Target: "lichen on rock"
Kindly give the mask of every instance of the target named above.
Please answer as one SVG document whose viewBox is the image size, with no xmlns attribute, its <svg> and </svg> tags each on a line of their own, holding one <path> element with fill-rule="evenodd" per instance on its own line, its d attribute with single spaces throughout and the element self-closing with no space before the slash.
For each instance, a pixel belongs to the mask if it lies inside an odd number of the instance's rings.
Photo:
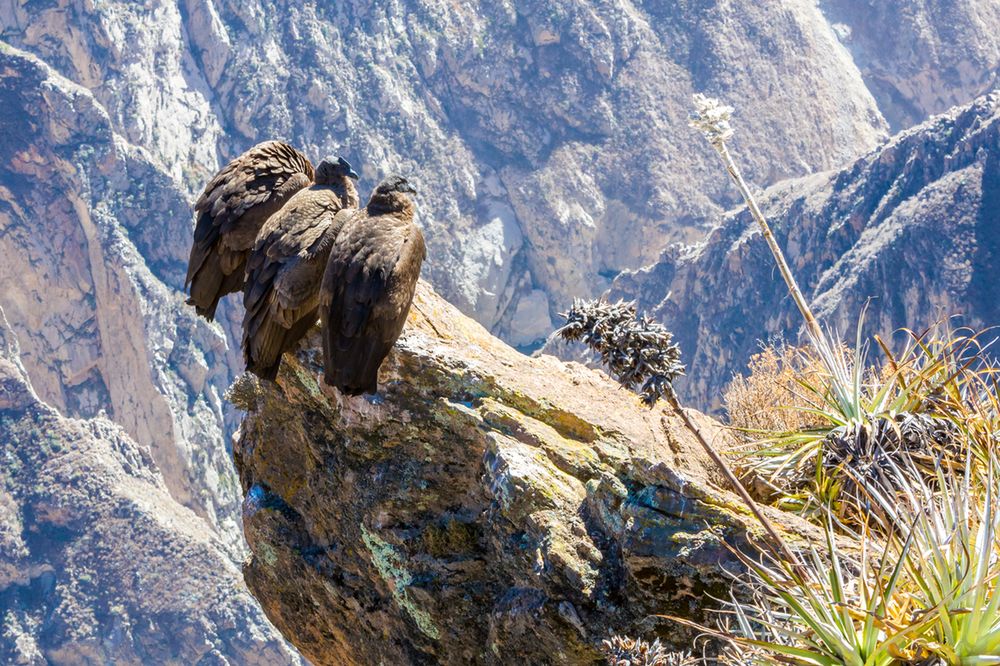
<svg viewBox="0 0 1000 666">
<path fill-rule="evenodd" d="M 406 329 L 381 370 L 379 395 L 350 398 L 322 384 L 317 332 L 307 337 L 297 355 L 287 355 L 276 384 L 244 376 L 230 392 L 247 412 L 233 448 L 245 494 L 244 529 L 253 555 L 244 566 L 246 582 L 274 623 L 314 664 L 435 663 L 593 663 L 600 659 L 601 641 L 616 633 L 658 637 L 668 645 L 689 647 L 693 634 L 656 615 L 667 614 L 703 619 L 713 597 L 725 597 L 737 564 L 728 547 L 744 547 L 755 526 L 728 494 L 716 488 L 708 459 L 674 413 L 643 407 L 638 398 L 596 371 L 549 357 L 529 358 L 500 342 L 421 283 Z M 724 430 L 708 419 L 696 417 L 714 443 L 724 444 Z"/>
</svg>

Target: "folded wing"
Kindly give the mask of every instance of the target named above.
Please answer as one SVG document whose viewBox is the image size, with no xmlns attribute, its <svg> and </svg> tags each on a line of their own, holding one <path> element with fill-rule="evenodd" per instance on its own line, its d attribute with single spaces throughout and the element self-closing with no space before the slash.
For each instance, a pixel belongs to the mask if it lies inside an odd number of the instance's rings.
<svg viewBox="0 0 1000 666">
<path fill-rule="evenodd" d="M 190 286 L 189 303 L 195 306 L 198 313 L 212 321 L 219 301 L 226 294 L 238 291 L 243 287 L 246 259 L 264 223 L 297 192 L 310 185 L 314 177 L 314 168 L 305 156 L 289 144 L 277 141 L 269 141 L 257 145 L 235 159 L 214 176 L 195 205 L 197 219 L 185 286 Z"/>
<path fill-rule="evenodd" d="M 323 278 L 319 313 L 323 321 L 323 340 L 326 383 L 352 395 L 377 392 L 377 370 L 400 334 L 408 314 L 425 254 L 424 240 L 420 231 L 412 222 L 390 215 L 370 217 L 362 210 L 348 221 L 334 245 Z"/>
<path fill-rule="evenodd" d="M 242 346 L 247 369 L 263 378 L 272 380 L 276 377 L 282 355 L 293 348 L 317 321 L 320 285 L 329 254 L 340 227 L 354 210 L 342 210 L 339 198 L 328 188 L 315 186 L 298 193 L 265 224 L 248 260 L 244 298 L 245 309 Z"/>
</svg>

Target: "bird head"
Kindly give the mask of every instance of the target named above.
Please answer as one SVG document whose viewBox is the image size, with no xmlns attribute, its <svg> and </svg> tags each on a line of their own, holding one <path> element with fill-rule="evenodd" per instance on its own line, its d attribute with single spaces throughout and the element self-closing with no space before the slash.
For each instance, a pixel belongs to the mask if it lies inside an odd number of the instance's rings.
<svg viewBox="0 0 1000 666">
<path fill-rule="evenodd" d="M 406 178 L 398 175 L 392 175 L 381 182 L 375 190 L 375 195 L 388 195 L 396 193 L 416 194 L 416 191 Z"/>
<path fill-rule="evenodd" d="M 413 210 L 413 203 L 407 195 L 416 193 L 416 191 L 406 178 L 398 175 L 392 175 L 381 182 L 374 191 L 368 204 L 369 213 L 374 215 L 378 214 L 396 212 L 394 213 L 407 212 L 412 216 Z"/>
<path fill-rule="evenodd" d="M 339 182 L 346 177 L 354 180 L 358 180 L 359 176 L 349 163 L 343 157 L 337 156 L 332 156 L 325 159 L 320 163 L 316 173 L 316 183 L 329 185 Z"/>
</svg>

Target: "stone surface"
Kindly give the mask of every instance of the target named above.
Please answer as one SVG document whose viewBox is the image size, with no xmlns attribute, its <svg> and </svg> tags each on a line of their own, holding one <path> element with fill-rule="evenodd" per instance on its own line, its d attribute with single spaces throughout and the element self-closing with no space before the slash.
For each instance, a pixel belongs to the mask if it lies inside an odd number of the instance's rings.
<svg viewBox="0 0 1000 666">
<path fill-rule="evenodd" d="M 183 188 L 193 194 L 219 164 L 260 140 L 284 136 L 316 158 L 340 149 L 361 171 L 363 193 L 388 171 L 403 171 L 417 182 L 420 217 L 430 248 L 427 276 L 447 298 L 509 341 L 537 334 L 537 326 L 517 316 L 520 301 L 544 293 L 552 316 L 573 298 L 602 291 L 616 272 L 653 261 L 664 242 L 700 231 L 700 224 L 736 201 L 732 192 L 711 175 L 710 152 L 686 124 L 693 90 L 723 94 L 741 107 L 750 172 L 764 183 L 840 165 L 876 145 L 888 128 L 854 61 L 821 11 L 809 0 L 774 3 L 735 3 L 705 0 L 667 5 L 623 0 L 491 0 L 322 3 L 279 0 L 178 0 L 30 3 L 0 0 L 0 29 L 4 40 L 38 55 L 65 76 L 88 88 L 108 113 L 115 132 L 147 152 Z"/>
<path fill-rule="evenodd" d="M 121 427 L 104 417 L 68 419 L 40 398 L 28 380 L 14 333 L 0 310 L 0 506 L 0 662 L 7 664 L 213 664 L 266 665 L 303 663 L 270 624 L 241 581 L 238 567 L 231 562 L 227 544 L 189 509 L 180 505 L 172 496 L 147 447 L 137 445 Z"/>
<path fill-rule="evenodd" d="M 860 70 L 865 82 L 894 131 L 908 128 L 956 105 L 961 105 L 995 88 L 1000 79 L 1000 4 L 991 1 L 915 0 L 911 2 L 882 2 L 867 0 L 821 0 L 820 6 Z"/>
<path fill-rule="evenodd" d="M 287 355 L 276 385 L 244 374 L 229 391 L 232 401 L 248 410 L 233 452 L 244 490 L 244 530 L 253 555 L 244 568 L 245 580 L 273 622 L 314 664 L 430 664 L 596 663 L 600 641 L 615 632 L 663 638 L 669 644 L 689 648 L 692 635 L 656 613 L 702 618 L 713 597 L 725 597 L 736 564 L 727 546 L 744 546 L 752 522 L 731 496 L 715 488 L 711 464 L 675 413 L 642 407 L 636 395 L 620 389 L 601 373 L 549 357 L 527 358 L 499 341 L 421 283 L 406 329 L 382 369 L 378 396 L 349 398 L 322 384 L 318 331 L 306 339 L 296 356 Z M 724 430 L 707 418 L 693 414 L 711 440 L 725 446 Z M 779 522 L 795 530 L 798 523 L 783 515 Z"/>
<path fill-rule="evenodd" d="M 1000 93 L 993 93 L 907 131 L 843 169 L 785 182 L 763 192 L 758 199 L 815 313 L 828 326 L 852 341 L 862 307 L 867 303 L 866 334 L 877 332 L 889 339 L 898 327 L 918 330 L 959 314 L 953 325 L 977 329 L 1000 324 L 1000 292 L 996 281 L 1000 264 Z M 703 243 L 669 248 L 655 265 L 619 276 L 609 293 L 612 298 L 632 299 L 675 332 L 689 370 L 681 386 L 686 397 L 706 408 L 718 407 L 721 388 L 743 367 L 764 338 L 795 340 L 802 320 L 775 266 L 767 246 L 745 208 L 727 214 Z"/>
<path fill-rule="evenodd" d="M 239 557 L 237 486 L 227 454 L 221 394 L 232 379 L 231 360 L 221 329 L 197 318 L 180 295 L 190 240 L 190 212 L 183 194 L 142 149 L 130 145 L 113 131 L 108 115 L 87 90 L 59 76 L 34 57 L 6 46 L 0 53 L 0 163 L 0 252 L 5 258 L 0 267 L 0 303 L 20 340 L 23 362 L 40 397 L 67 417 L 108 416 L 149 449 L 174 498 L 199 514 L 229 542 L 234 557 Z"/>
</svg>

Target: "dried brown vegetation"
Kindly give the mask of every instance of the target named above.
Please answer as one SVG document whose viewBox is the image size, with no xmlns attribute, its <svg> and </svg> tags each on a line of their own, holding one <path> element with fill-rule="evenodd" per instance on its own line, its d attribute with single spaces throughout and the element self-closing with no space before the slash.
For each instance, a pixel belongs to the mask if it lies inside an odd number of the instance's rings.
<svg viewBox="0 0 1000 666">
<path fill-rule="evenodd" d="M 822 376 L 823 370 L 819 360 L 807 349 L 785 345 L 768 345 L 750 359 L 747 376 L 736 376 L 724 392 L 723 399 L 730 425 L 749 436 L 749 432 L 788 432 L 802 430 L 817 425 L 818 418 L 802 410 L 816 406 L 814 401 L 802 388 L 802 380 L 813 384 Z"/>
</svg>

